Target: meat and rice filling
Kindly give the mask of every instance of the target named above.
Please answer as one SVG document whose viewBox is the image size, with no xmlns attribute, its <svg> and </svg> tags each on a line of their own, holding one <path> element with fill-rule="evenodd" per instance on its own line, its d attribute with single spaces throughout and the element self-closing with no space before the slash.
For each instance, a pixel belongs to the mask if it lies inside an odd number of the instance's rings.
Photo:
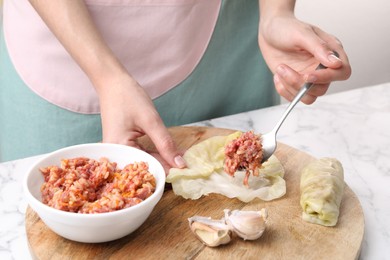
<svg viewBox="0 0 390 260">
<path fill-rule="evenodd" d="M 261 139 L 259 135 L 254 134 L 252 130 L 244 133 L 238 138 L 231 141 L 225 148 L 225 157 L 224 168 L 225 172 L 233 176 L 237 170 L 245 169 L 246 175 L 244 179 L 244 185 L 248 186 L 249 177 L 251 173 L 255 176 L 259 176 L 259 169 L 261 166 L 263 156 Z"/>
<path fill-rule="evenodd" d="M 68 159 L 61 160 L 61 166 L 51 166 L 40 169 L 44 177 L 45 183 L 41 186 L 42 198 L 42 202 L 54 208 L 65 211 L 83 213 L 98 213 L 114 211 L 133 206 L 141 202 L 153 194 L 156 187 L 156 182 L 154 176 L 149 172 L 149 168 L 147 162 L 136 162 L 125 166 L 122 170 L 118 168 L 116 162 L 111 162 L 106 158 L 101 158 L 99 161 L 83 157 Z"/>
</svg>

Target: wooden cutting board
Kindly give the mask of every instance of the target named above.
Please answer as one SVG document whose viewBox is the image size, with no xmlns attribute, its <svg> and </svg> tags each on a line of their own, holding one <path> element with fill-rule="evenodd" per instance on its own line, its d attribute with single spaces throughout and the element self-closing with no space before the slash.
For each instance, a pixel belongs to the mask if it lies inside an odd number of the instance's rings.
<svg viewBox="0 0 390 260">
<path fill-rule="evenodd" d="M 29 245 L 32 256 L 37 259 L 199 259 L 353 259 L 357 259 L 359 255 L 364 232 L 364 218 L 361 206 L 357 197 L 350 188 L 346 186 L 340 210 L 339 223 L 334 227 L 325 227 L 304 222 L 301 217 L 299 181 L 301 169 L 316 158 L 283 144 L 279 144 L 276 155 L 285 168 L 285 178 L 287 185 L 287 192 L 284 197 L 270 202 L 265 202 L 257 199 L 249 203 L 244 203 L 236 199 L 230 199 L 220 195 L 214 194 L 195 200 L 187 200 L 175 195 L 170 189 L 166 190 L 162 198 L 146 222 L 137 230 L 133 234 L 118 240 L 106 243 L 90 244 L 75 242 L 62 238 L 48 229 L 35 212 L 28 208 L 26 214 L 26 228 Z M 216 248 L 210 248 L 203 245 L 190 231 L 187 218 L 195 215 L 208 216 L 216 219 L 223 217 L 223 210 L 227 208 L 231 209 L 258 210 L 264 207 L 268 209 L 269 215 L 267 228 L 262 237 L 254 241 L 246 241 L 236 238 L 227 245 Z M 234 130 L 202 127 L 175 127 L 170 130 L 180 149 L 184 150 L 198 142 L 216 135 L 227 135 Z M 154 151 L 154 146 L 146 139 L 142 139 L 141 143 L 149 151 Z"/>
</svg>

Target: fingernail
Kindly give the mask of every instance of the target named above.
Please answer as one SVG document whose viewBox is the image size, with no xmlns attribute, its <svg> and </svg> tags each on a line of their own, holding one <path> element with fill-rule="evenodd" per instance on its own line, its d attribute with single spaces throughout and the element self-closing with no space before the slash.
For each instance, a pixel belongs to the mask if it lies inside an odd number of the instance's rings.
<svg viewBox="0 0 390 260">
<path fill-rule="evenodd" d="M 342 60 L 336 56 L 337 55 L 331 54 L 329 55 L 328 56 L 328 60 L 333 63 L 338 62 L 339 62 Z"/>
<path fill-rule="evenodd" d="M 305 82 L 313 83 L 317 81 L 317 77 L 313 75 L 308 75 L 306 76 L 305 77 Z"/>
<path fill-rule="evenodd" d="M 179 155 L 175 157 L 174 160 L 174 161 L 178 168 L 182 168 L 186 167 L 186 163 L 182 156 Z"/>
<path fill-rule="evenodd" d="M 279 66 L 279 68 L 278 66 L 276 71 L 278 75 L 279 73 L 279 76 L 284 77 L 286 74 L 286 70 L 283 66 Z"/>
</svg>

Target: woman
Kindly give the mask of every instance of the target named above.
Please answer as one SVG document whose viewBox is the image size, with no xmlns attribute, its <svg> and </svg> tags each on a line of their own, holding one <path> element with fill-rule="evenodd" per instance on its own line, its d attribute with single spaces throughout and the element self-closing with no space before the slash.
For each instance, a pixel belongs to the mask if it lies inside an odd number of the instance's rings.
<svg viewBox="0 0 390 260">
<path fill-rule="evenodd" d="M 277 104 L 278 97 L 275 91 L 290 101 L 304 82 L 315 82 L 315 87 L 301 100 L 309 105 L 326 92 L 331 81 L 348 79 L 351 71 L 347 56 L 338 40 L 316 27 L 297 20 L 294 16 L 294 0 L 283 0 L 236 1 L 230 0 L 86 0 L 16 1 L 4 0 L 4 37 L 1 41 L 0 64 L 0 125 L 0 162 L 46 152 L 65 146 L 80 143 L 101 141 L 137 146 L 136 139 L 145 134 L 149 136 L 156 146 L 161 156 L 171 167 L 186 167 L 184 162 L 165 126 L 178 125 Z M 318 63 L 324 64 L 328 69 L 315 72 Z M 340 58 L 335 57 L 332 51 L 338 51 Z"/>
</svg>

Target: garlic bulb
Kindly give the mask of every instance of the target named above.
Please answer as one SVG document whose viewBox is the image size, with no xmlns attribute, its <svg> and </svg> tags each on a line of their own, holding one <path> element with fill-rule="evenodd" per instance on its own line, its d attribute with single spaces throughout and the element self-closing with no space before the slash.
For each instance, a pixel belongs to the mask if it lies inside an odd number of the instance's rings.
<svg viewBox="0 0 390 260">
<path fill-rule="evenodd" d="M 245 240 L 254 240 L 259 238 L 263 233 L 265 229 L 268 213 L 266 209 L 262 209 L 259 211 L 244 211 L 236 210 L 230 211 L 229 209 L 225 209 L 225 220 L 231 230 L 232 230 L 239 236 Z"/>
<path fill-rule="evenodd" d="M 209 217 L 194 216 L 188 219 L 191 230 L 197 237 L 201 241 L 206 245 L 211 247 L 215 247 L 220 245 L 229 243 L 231 240 L 231 232 L 228 226 L 223 219 L 221 220 L 214 220 Z"/>
</svg>

